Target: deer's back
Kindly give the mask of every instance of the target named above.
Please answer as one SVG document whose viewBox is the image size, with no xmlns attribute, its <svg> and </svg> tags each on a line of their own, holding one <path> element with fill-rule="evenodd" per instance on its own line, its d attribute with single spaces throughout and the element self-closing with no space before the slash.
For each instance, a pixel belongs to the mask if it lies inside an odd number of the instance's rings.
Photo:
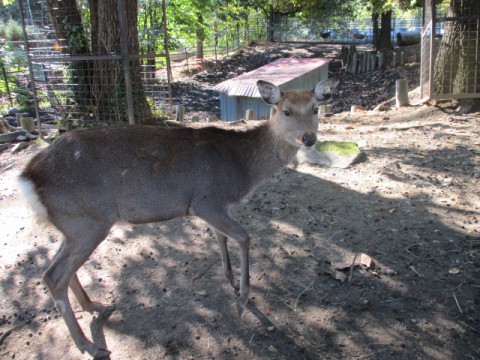
<svg viewBox="0 0 480 360">
<path fill-rule="evenodd" d="M 33 158 L 21 176 L 33 182 L 42 203 L 47 207 L 49 214 L 86 213 L 92 216 L 110 216 L 112 221 L 123 220 L 134 222 L 158 221 L 194 213 L 195 207 L 211 201 L 216 206 L 225 206 L 238 201 L 250 191 L 249 176 L 240 149 L 245 140 L 245 134 L 218 129 L 168 129 L 144 126 L 121 126 L 98 130 L 84 130 L 68 132 L 54 144 Z"/>
</svg>

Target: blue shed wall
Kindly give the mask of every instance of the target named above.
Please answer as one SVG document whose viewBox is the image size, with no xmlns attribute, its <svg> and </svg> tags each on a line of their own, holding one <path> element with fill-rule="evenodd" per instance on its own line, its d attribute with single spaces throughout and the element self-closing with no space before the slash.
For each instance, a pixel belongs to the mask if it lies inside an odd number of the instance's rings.
<svg viewBox="0 0 480 360">
<path fill-rule="evenodd" d="M 220 92 L 221 118 L 222 121 L 234 121 L 244 119 L 246 114 L 246 109 L 253 109 L 255 112 L 255 119 L 269 119 L 271 106 L 267 104 L 260 98 L 240 96 L 229 96 Z M 313 89 L 316 84 L 320 81 L 326 80 L 328 77 L 328 63 L 324 65 L 280 86 L 281 90 L 300 89 Z"/>
</svg>

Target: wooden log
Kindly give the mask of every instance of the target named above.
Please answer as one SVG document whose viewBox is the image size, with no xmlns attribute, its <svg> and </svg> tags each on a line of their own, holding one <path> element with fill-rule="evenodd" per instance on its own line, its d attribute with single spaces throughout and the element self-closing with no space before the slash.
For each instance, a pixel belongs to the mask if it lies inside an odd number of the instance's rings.
<svg viewBox="0 0 480 360">
<path fill-rule="evenodd" d="M 408 83 L 406 79 L 400 79 L 396 80 L 396 107 L 398 108 L 403 106 L 407 106 L 409 104 L 408 95 Z"/>
</svg>

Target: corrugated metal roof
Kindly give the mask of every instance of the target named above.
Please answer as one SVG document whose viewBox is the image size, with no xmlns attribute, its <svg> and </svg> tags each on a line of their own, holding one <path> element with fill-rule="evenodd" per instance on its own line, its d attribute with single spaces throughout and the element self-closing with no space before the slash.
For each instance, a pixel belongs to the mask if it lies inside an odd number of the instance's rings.
<svg viewBox="0 0 480 360">
<path fill-rule="evenodd" d="M 320 58 L 281 58 L 254 70 L 243 74 L 232 79 L 227 80 L 216 85 L 214 90 L 233 96 L 260 97 L 256 84 L 257 80 L 263 80 L 268 81 L 278 86 L 285 84 L 322 66 L 328 63 L 332 59 Z"/>
</svg>

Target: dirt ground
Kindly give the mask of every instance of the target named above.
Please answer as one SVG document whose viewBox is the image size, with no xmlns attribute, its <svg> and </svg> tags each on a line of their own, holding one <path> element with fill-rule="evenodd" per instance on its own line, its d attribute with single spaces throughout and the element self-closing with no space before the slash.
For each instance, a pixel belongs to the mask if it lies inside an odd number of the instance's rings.
<svg viewBox="0 0 480 360">
<path fill-rule="evenodd" d="M 234 215 L 251 235 L 251 292 L 248 308 L 241 319 L 237 316 L 234 293 L 223 276 L 218 245 L 206 224 L 194 217 L 146 225 L 117 225 L 78 273 L 92 299 L 116 305 L 116 310 L 107 321 L 82 312 L 74 299 L 73 305 L 80 323 L 87 335 L 112 351 L 112 359 L 480 359 L 480 305 L 480 114 L 457 115 L 454 103 L 444 103 L 436 106 L 420 104 L 384 112 L 344 112 L 321 120 L 319 140 L 345 140 L 358 142 L 367 155 L 367 161 L 343 170 L 307 164 L 292 165 L 266 182 L 249 200 L 234 208 Z M 77 351 L 40 277 L 62 241 L 59 231 L 37 225 L 19 196 L 15 180 L 25 163 L 39 150 L 33 145 L 18 154 L 0 153 L 0 359 L 89 359 Z M 237 246 L 231 242 L 231 252 L 238 278 Z M 370 258 L 374 263 L 355 266 L 354 260 Z"/>
</svg>

